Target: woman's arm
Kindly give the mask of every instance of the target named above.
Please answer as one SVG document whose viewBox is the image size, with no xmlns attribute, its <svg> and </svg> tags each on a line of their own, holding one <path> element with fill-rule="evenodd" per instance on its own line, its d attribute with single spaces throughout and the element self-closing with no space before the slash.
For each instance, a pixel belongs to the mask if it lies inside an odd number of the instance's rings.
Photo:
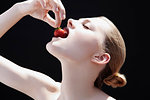
<svg viewBox="0 0 150 100">
<path fill-rule="evenodd" d="M 20 20 L 23 16 L 18 9 L 18 5 L 16 4 L 14 5 L 9 9 L 7 11 L 0 15 L 0 38 L 15 24 Z"/>
<path fill-rule="evenodd" d="M 36 99 L 41 95 L 45 95 L 46 93 L 51 94 L 56 93 L 58 90 L 57 82 L 54 81 L 54 80 L 47 76 L 41 73 L 24 68 L 17 65 L 1 56 L 0 57 L 0 82 L 6 85 L 24 93 L 35 99 Z M 9 9 L 7 11 L 0 15 L 0 38 L 15 24 L 23 17 L 27 15 L 29 15 L 35 18 L 42 20 L 46 22 L 50 25 L 54 27 L 58 27 L 61 23 L 61 20 L 65 18 L 61 16 L 65 14 L 65 11 L 62 4 L 60 0 L 26 0 L 28 1 L 21 2 L 14 5 Z M 55 13 L 56 18 L 55 20 L 49 16 L 48 11 L 51 10 Z M 43 6 L 45 5 L 46 7 Z"/>
<path fill-rule="evenodd" d="M 56 83 L 54 80 L 47 76 L 41 73 L 24 68 L 17 65 L 13 63 L 7 59 L 1 56 L 0 57 L 0 82 L 8 86 L 13 88 L 26 94 L 35 99 L 36 99 L 41 95 L 42 95 L 44 89 L 45 92 L 45 90 L 49 92 L 51 95 L 51 93 L 55 93 L 58 92 L 59 89 L 57 85 L 57 81 Z"/>
<path fill-rule="evenodd" d="M 23 17 L 27 15 L 29 15 L 33 17 L 43 21 L 49 24 L 50 26 L 55 27 L 55 28 L 60 26 L 62 20 L 65 19 L 65 8 L 63 6 L 62 2 L 59 0 L 28 0 L 23 2 L 17 3 L 14 5 L 9 9 L 7 11 L 0 15 L 0 38 L 15 24 Z M 55 15 L 55 19 L 52 18 L 48 13 L 49 11 L 53 11 Z"/>
</svg>

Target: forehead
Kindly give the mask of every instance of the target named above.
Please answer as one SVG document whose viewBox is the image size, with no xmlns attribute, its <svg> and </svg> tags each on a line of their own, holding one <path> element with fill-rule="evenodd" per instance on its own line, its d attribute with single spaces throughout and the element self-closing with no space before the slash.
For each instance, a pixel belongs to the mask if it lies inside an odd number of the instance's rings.
<svg viewBox="0 0 150 100">
<path fill-rule="evenodd" d="M 98 17 L 94 17 L 92 18 L 81 18 L 78 20 L 83 21 L 87 20 L 92 23 L 99 24 L 101 21 L 102 20 Z"/>
</svg>

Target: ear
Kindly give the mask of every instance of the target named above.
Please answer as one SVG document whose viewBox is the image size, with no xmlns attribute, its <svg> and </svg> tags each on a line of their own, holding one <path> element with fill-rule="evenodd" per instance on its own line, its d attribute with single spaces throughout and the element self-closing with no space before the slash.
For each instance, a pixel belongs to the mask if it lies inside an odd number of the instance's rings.
<svg viewBox="0 0 150 100">
<path fill-rule="evenodd" d="M 96 53 L 92 56 L 91 61 L 97 64 L 102 64 L 100 65 L 105 64 L 107 64 L 110 60 L 111 57 L 110 56 L 108 53 L 104 53 L 101 55 L 98 53 Z"/>
</svg>

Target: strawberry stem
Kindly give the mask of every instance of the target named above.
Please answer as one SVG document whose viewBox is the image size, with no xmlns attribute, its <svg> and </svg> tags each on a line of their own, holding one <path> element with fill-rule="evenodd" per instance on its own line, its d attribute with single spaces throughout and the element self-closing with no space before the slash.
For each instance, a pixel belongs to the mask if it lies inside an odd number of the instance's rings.
<svg viewBox="0 0 150 100">
<path fill-rule="evenodd" d="M 61 29 L 61 27 L 57 27 L 55 30 Z"/>
</svg>

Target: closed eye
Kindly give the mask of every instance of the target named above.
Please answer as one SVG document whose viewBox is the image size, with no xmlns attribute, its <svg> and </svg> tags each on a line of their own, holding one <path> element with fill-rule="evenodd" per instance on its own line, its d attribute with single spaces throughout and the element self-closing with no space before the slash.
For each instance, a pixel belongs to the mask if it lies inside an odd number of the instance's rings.
<svg viewBox="0 0 150 100">
<path fill-rule="evenodd" d="M 87 25 L 83 24 L 83 27 L 86 29 L 90 29 Z"/>
</svg>

